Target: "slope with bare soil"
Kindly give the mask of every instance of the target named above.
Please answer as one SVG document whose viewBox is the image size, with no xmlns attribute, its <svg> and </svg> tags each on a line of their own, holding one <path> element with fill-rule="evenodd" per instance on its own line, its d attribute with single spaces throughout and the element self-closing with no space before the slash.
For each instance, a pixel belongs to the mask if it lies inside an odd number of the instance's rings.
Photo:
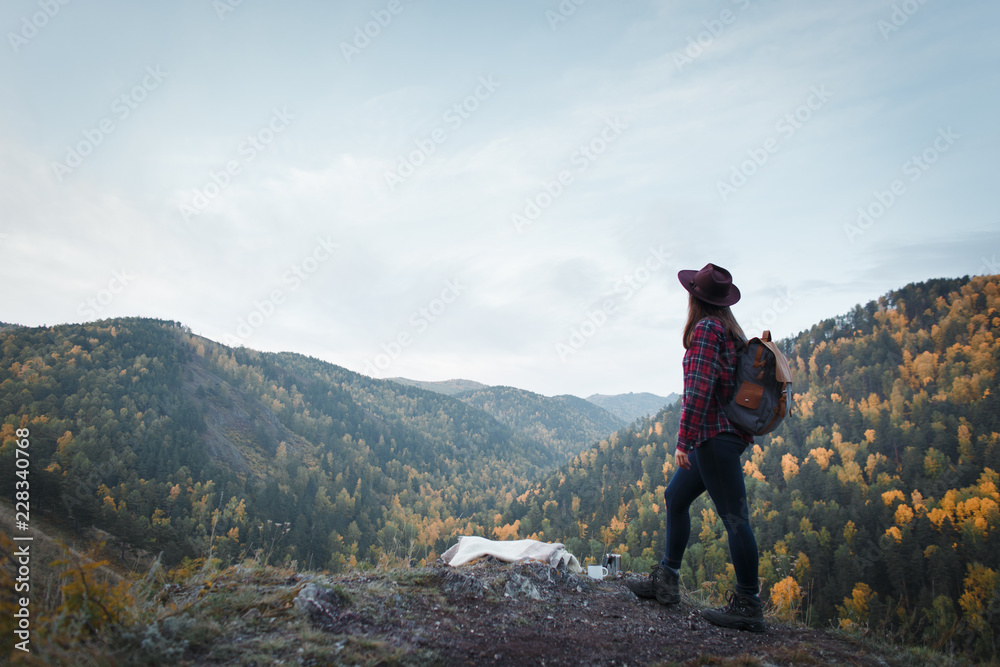
<svg viewBox="0 0 1000 667">
<path fill-rule="evenodd" d="M 334 576 L 298 574 L 273 568 L 231 567 L 208 588 L 194 594 L 191 589 L 176 588 L 176 595 L 198 602 L 147 629 L 145 635 L 159 637 L 178 665 L 265 664 L 326 665 L 501 665 L 826 664 L 881 665 L 910 663 L 914 658 L 875 653 L 846 638 L 771 621 L 766 633 L 754 634 L 717 628 L 702 620 L 697 604 L 686 602 L 670 608 L 634 598 L 621 580 L 597 581 L 553 569 L 541 563 L 505 564 L 488 558 L 460 568 L 437 567 L 356 572 Z"/>
<path fill-rule="evenodd" d="M 886 663 L 879 657 L 870 655 L 855 645 L 822 632 L 773 623 L 763 635 L 720 629 L 702 620 L 697 606 L 686 602 L 671 608 L 636 599 L 620 580 L 598 582 L 583 576 L 559 572 L 541 563 L 514 565 L 485 561 L 457 570 L 440 568 L 417 572 L 397 583 L 398 595 L 414 602 L 397 616 L 373 614 L 369 625 L 355 625 L 355 629 L 384 639 L 388 644 L 410 645 L 414 657 L 424 652 L 442 664 L 553 665 L 638 665 L 733 657 L 764 662 L 877 665 Z M 341 612 L 362 619 L 370 601 L 359 600 L 355 611 Z M 436 593 L 422 602 L 412 592 L 421 588 Z M 445 599 L 438 601 L 436 590 Z"/>
</svg>

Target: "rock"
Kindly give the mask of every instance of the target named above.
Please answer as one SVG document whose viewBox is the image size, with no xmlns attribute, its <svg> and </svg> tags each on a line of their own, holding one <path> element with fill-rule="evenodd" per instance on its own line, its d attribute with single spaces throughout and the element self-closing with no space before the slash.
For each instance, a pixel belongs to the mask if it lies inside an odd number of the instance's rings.
<svg viewBox="0 0 1000 667">
<path fill-rule="evenodd" d="M 321 586 L 313 583 L 304 585 L 294 600 L 294 606 L 308 616 L 312 622 L 325 630 L 339 634 L 355 634 L 362 633 L 371 620 L 358 613 L 344 609 L 350 602 L 336 589 Z"/>
<path fill-rule="evenodd" d="M 511 573 L 504 590 L 505 595 L 514 598 L 521 597 L 525 597 L 536 600 L 541 600 L 542 596 L 538 589 L 528 578 L 517 573 Z"/>
<path fill-rule="evenodd" d="M 442 586 L 443 590 L 452 595 L 462 597 L 472 597 L 481 598 L 488 589 L 486 583 L 475 577 L 449 568 L 444 575 L 444 582 Z"/>
</svg>

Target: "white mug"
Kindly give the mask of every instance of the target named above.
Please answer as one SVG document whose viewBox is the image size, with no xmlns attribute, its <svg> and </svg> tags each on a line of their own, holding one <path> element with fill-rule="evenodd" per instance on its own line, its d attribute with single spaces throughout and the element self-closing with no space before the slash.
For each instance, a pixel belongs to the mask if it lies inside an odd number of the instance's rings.
<svg viewBox="0 0 1000 667">
<path fill-rule="evenodd" d="M 602 579 L 608 575 L 608 570 L 606 567 L 599 565 L 591 565 L 587 567 L 587 572 L 588 576 L 594 579 Z"/>
</svg>

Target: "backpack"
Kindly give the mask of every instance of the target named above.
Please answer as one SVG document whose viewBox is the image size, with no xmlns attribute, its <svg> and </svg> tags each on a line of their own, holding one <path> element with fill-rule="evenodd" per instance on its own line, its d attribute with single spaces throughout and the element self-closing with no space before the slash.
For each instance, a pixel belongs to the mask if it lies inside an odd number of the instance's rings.
<svg viewBox="0 0 1000 667">
<path fill-rule="evenodd" d="M 774 430 L 791 411 L 792 402 L 791 389 L 791 374 L 785 357 L 775 343 L 771 341 L 770 331 L 765 330 L 760 338 L 752 338 L 739 353 L 735 370 L 735 390 L 733 398 L 724 408 L 724 412 L 733 425 L 752 435 L 763 435 Z"/>
</svg>

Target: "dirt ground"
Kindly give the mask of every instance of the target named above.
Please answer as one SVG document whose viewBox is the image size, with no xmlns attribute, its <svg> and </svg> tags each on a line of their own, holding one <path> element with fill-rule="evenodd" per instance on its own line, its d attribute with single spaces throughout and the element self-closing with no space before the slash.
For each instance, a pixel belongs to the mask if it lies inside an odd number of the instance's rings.
<svg viewBox="0 0 1000 667">
<path fill-rule="evenodd" d="M 320 585 L 301 589 L 296 604 L 320 628 L 339 635 L 376 638 L 397 649 L 400 662 L 451 665 L 537 665 L 790 664 L 889 665 L 884 656 L 872 655 L 853 643 L 830 634 L 770 621 L 766 633 L 751 633 L 719 628 L 701 619 L 700 608 L 686 601 L 670 608 L 636 598 L 620 579 L 598 581 L 553 569 L 541 563 L 511 565 L 486 559 L 455 569 L 444 566 L 417 571 L 389 583 L 364 575 L 340 579 L 335 596 Z"/>
<path fill-rule="evenodd" d="M 219 571 L 194 572 L 189 578 L 150 589 L 154 598 L 136 597 L 131 624 L 106 627 L 102 632 L 65 644 L 56 632 L 47 640 L 39 634 L 35 654 L 14 657 L 29 665 L 209 666 L 436 665 L 794 665 L 926 665 L 951 667 L 968 661 L 917 649 L 869 648 L 841 635 L 780 623 L 768 617 L 768 631 L 758 634 L 718 628 L 701 619 L 699 602 L 687 596 L 679 605 L 668 607 L 635 598 L 621 578 L 598 581 L 536 563 L 507 564 L 487 557 L 462 567 L 390 568 L 355 569 L 341 574 L 324 574 L 248 561 Z M 58 571 L 43 566 L 32 580 L 39 602 L 58 599 Z M 41 563 L 65 556 L 52 538 L 39 533 L 35 543 Z M 70 560 L 87 561 L 85 554 L 69 549 Z M 6 512 L 0 510 L 0 532 L 8 529 Z M 122 576 L 101 567 L 112 584 Z M 52 616 L 55 607 L 43 607 L 37 613 Z"/>
</svg>

